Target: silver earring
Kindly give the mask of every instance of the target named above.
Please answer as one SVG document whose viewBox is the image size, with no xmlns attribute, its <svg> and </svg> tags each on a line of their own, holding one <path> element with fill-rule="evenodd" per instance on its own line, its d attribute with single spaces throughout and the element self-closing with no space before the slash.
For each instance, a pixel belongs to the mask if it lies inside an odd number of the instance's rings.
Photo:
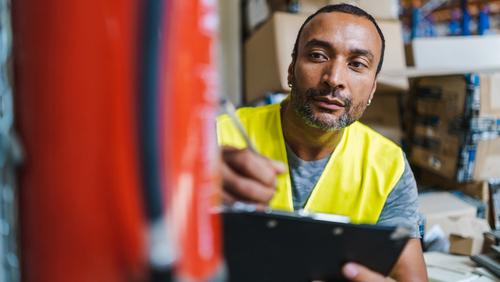
<svg viewBox="0 0 500 282">
<path fill-rule="evenodd" d="M 367 107 L 368 106 L 370 105 L 372 100 L 370 99 L 368 99 Z"/>
<path fill-rule="evenodd" d="M 290 83 L 288 83 L 288 87 L 291 88 L 292 88 L 292 84 Z"/>
</svg>

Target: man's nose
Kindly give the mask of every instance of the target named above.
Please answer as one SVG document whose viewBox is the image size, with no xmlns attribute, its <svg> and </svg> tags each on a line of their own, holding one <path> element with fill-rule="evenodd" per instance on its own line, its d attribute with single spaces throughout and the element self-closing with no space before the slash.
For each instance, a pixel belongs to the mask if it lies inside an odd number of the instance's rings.
<svg viewBox="0 0 500 282">
<path fill-rule="evenodd" d="M 344 90 L 346 86 L 347 73 L 348 69 L 346 64 L 345 64 L 339 60 L 331 60 L 329 64 L 325 65 L 324 72 L 322 78 L 322 82 L 329 85 L 333 89 L 337 88 L 339 90 Z"/>
</svg>

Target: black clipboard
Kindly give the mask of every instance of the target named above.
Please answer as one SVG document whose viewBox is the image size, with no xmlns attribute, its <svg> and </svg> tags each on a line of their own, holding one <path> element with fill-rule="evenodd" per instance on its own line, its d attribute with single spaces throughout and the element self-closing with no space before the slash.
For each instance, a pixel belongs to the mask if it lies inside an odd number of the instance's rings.
<svg viewBox="0 0 500 282">
<path fill-rule="evenodd" d="M 402 226 L 394 227 L 387 227 L 371 225 L 358 225 L 313 219 L 309 216 L 301 216 L 296 213 L 277 212 L 245 212 L 232 210 L 223 212 L 224 230 L 224 248 L 231 282 L 246 282 L 285 281 L 289 282 L 318 280 L 325 281 L 347 281 L 341 273 L 341 267 L 347 262 L 356 262 L 382 274 L 387 276 L 392 269 L 408 240 L 411 233 L 411 228 Z"/>
</svg>

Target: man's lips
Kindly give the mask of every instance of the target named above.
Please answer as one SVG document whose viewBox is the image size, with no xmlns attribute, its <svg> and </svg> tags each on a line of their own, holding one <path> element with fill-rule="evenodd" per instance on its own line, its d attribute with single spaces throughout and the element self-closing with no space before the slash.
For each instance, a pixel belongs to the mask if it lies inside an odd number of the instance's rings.
<svg viewBox="0 0 500 282">
<path fill-rule="evenodd" d="M 340 100 L 335 98 L 331 99 L 327 97 L 314 97 L 313 99 L 315 100 L 319 107 L 324 108 L 331 110 L 337 110 L 345 107 L 345 104 Z"/>
</svg>

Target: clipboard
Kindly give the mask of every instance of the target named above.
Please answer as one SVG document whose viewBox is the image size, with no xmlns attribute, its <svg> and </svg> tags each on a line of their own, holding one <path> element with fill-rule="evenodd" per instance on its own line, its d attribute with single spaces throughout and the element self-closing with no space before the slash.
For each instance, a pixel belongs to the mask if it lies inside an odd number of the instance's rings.
<svg viewBox="0 0 500 282">
<path fill-rule="evenodd" d="M 231 282 L 299 281 L 303 282 L 316 280 L 327 281 L 347 281 L 341 273 L 341 267 L 347 262 L 356 262 L 382 274 L 387 276 L 392 269 L 408 240 L 412 230 L 406 226 L 389 227 L 370 225 L 357 225 L 331 221 L 322 217 L 318 220 L 311 216 L 287 212 L 254 212 L 227 210 L 223 213 L 224 231 L 224 248 Z"/>
</svg>

